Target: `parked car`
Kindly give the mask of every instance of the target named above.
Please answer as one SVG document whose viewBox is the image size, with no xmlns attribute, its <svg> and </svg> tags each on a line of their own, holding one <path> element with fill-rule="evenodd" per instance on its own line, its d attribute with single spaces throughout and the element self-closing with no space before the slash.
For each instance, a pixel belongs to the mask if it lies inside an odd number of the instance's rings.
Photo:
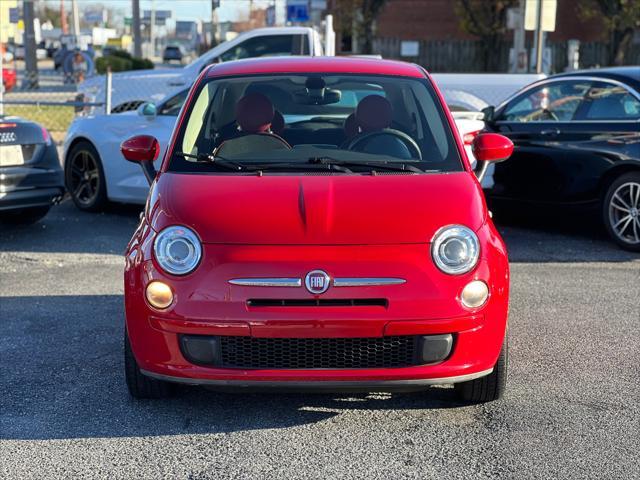
<svg viewBox="0 0 640 480">
<path fill-rule="evenodd" d="M 169 45 L 164 48 L 163 54 L 163 63 L 169 63 L 173 61 L 178 61 L 176 62 L 182 63 L 183 59 L 183 52 L 180 46 L 175 46 Z"/>
<path fill-rule="evenodd" d="M 62 171 L 55 145 L 46 129 L 39 124 L 13 116 L 0 116 L 0 221 L 10 223 L 29 224 L 37 221 L 46 215 L 52 204 L 60 199 L 64 192 Z"/>
<path fill-rule="evenodd" d="M 144 101 L 157 102 L 191 85 L 203 69 L 212 64 L 245 58 L 291 55 L 322 55 L 322 46 L 319 35 L 314 29 L 307 27 L 271 27 L 251 30 L 242 33 L 232 40 L 220 44 L 182 68 L 164 68 L 140 71 L 119 72 L 114 74 L 112 78 L 113 90 L 111 103 L 117 111 L 134 110 Z M 85 81 L 78 89 L 87 101 L 105 101 L 105 81 L 103 76 L 96 76 Z"/>
<path fill-rule="evenodd" d="M 186 88 L 157 104 L 143 102 L 136 111 L 127 111 L 119 114 L 80 116 L 76 117 L 68 129 L 64 144 L 63 153 L 66 186 L 75 205 L 83 211 L 99 211 L 110 201 L 125 203 L 144 203 L 149 191 L 149 187 L 140 169 L 134 165 L 123 162 L 120 148 L 123 138 L 129 135 L 147 133 L 159 139 L 161 148 L 165 149 L 173 130 L 175 121 L 188 92 Z M 79 187 L 88 175 L 95 180 L 80 191 Z"/>
<path fill-rule="evenodd" d="M 492 205 L 501 208 L 534 208 L 544 211 L 572 212 L 577 210 L 591 212 L 603 223 L 612 239 L 623 248 L 640 252 L 640 67 L 619 67 L 575 72 L 556 75 L 530 85 L 497 107 L 486 109 L 487 131 L 500 133 L 510 138 L 516 146 L 512 161 L 495 166 L 494 180 L 495 184 L 487 193 Z"/>
<path fill-rule="evenodd" d="M 245 60 L 209 67 L 191 90 L 158 173 L 152 164 L 162 150 L 157 138 L 140 134 L 122 143 L 123 157 L 140 165 L 152 185 L 147 207 L 125 254 L 125 371 L 129 392 L 135 397 L 160 397 L 170 393 L 172 383 L 249 387 L 355 388 L 366 390 L 421 387 L 452 382 L 463 401 L 482 402 L 497 399 L 504 393 L 507 365 L 508 262 L 505 247 L 488 214 L 481 189 L 471 169 L 442 96 L 422 67 L 400 62 L 357 58 L 324 57 Z M 514 145 L 500 134 L 477 135 L 474 146 L 476 157 L 483 161 L 507 159 Z"/>
<path fill-rule="evenodd" d="M 17 74 L 15 68 L 8 68 L 5 66 L 3 66 L 2 73 L 2 80 L 5 92 L 10 92 L 14 88 L 17 83 Z"/>
</svg>

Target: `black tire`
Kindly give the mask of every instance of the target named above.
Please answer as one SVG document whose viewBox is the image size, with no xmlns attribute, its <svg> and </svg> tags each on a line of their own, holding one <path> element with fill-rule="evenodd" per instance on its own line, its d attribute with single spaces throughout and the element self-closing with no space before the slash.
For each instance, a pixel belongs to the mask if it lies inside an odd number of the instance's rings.
<svg viewBox="0 0 640 480">
<path fill-rule="evenodd" d="M 508 336 L 505 334 L 504 342 L 497 361 L 492 373 L 486 376 L 454 385 L 457 394 L 460 400 L 469 403 L 484 403 L 500 399 L 505 393 L 508 367 Z"/>
<path fill-rule="evenodd" d="M 97 212 L 103 210 L 108 201 L 105 176 L 100 156 L 94 146 L 86 141 L 81 141 L 72 148 L 67 157 L 65 164 L 65 185 L 76 207 L 86 212 Z"/>
<path fill-rule="evenodd" d="M 18 225 L 29 225 L 35 223 L 47 215 L 50 209 L 50 204 L 45 206 L 24 208 L 23 209 L 7 212 L 0 213 L 0 220 L 4 223 Z"/>
<path fill-rule="evenodd" d="M 602 211 L 602 219 L 607 232 L 613 241 L 624 249 L 635 252 L 640 252 L 640 171 L 624 173 L 610 183 L 603 198 Z"/>
<path fill-rule="evenodd" d="M 174 385 L 170 383 L 154 379 L 145 375 L 141 372 L 130 346 L 128 335 L 125 330 L 124 341 L 124 350 L 125 372 L 126 381 L 129 392 L 132 397 L 140 399 L 157 399 L 170 397 L 174 390 Z"/>
</svg>

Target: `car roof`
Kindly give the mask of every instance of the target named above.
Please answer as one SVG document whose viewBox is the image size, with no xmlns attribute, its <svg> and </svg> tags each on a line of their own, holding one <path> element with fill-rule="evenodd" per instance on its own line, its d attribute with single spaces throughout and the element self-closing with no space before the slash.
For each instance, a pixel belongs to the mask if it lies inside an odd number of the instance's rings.
<svg viewBox="0 0 640 480">
<path fill-rule="evenodd" d="M 551 79 L 556 78 L 575 77 L 573 76 L 584 77 L 598 77 L 620 81 L 627 84 L 640 91 L 640 66 L 622 66 L 620 67 L 612 67 L 595 69 L 581 70 L 572 72 L 568 72 L 548 77 Z"/>
<path fill-rule="evenodd" d="M 303 74 L 314 73 L 361 74 L 387 75 L 420 78 L 424 78 L 425 74 L 421 67 L 413 64 L 398 61 L 356 57 L 317 57 L 292 56 L 288 57 L 266 57 L 241 60 L 219 63 L 209 67 L 205 76 L 209 78 L 214 77 L 265 74 L 299 73 Z"/>
</svg>

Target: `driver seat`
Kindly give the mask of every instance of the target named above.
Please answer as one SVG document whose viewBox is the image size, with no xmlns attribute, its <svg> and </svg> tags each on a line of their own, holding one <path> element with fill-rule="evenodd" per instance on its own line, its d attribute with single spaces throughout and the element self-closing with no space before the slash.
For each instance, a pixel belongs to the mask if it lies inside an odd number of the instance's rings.
<svg viewBox="0 0 640 480">
<path fill-rule="evenodd" d="M 355 136 L 348 144 L 355 146 L 351 150 L 365 153 L 386 155 L 403 159 L 411 159 L 412 157 L 410 150 L 401 140 L 391 133 L 386 134 L 383 132 L 391 127 L 393 119 L 393 111 L 391 103 L 384 97 L 377 95 L 370 95 L 365 97 L 358 103 L 355 113 L 355 123 L 359 128 L 361 133 Z M 380 135 L 376 135 L 367 137 L 370 133 L 380 132 Z M 359 137 L 364 139 L 358 142 Z"/>
<path fill-rule="evenodd" d="M 236 104 L 236 121 L 240 130 L 240 136 L 224 141 L 214 152 L 214 156 L 242 155 L 254 152 L 283 149 L 291 149 L 290 145 L 278 135 L 272 132 L 272 125 L 274 121 L 275 111 L 272 103 L 266 96 L 260 93 L 255 92 L 244 95 Z"/>
</svg>

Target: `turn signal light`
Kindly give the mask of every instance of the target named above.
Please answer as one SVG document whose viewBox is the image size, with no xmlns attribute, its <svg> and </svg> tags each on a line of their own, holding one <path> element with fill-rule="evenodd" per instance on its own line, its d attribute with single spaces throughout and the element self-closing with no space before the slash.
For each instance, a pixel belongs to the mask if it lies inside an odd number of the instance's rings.
<svg viewBox="0 0 640 480">
<path fill-rule="evenodd" d="M 160 309 L 164 309 L 170 306 L 173 301 L 173 293 L 170 286 L 160 281 L 151 281 L 146 288 L 146 298 L 149 304 L 155 308 Z"/>
<path fill-rule="evenodd" d="M 475 280 L 468 283 L 463 290 L 461 294 L 461 303 L 468 308 L 476 308 L 482 306 L 486 302 L 489 295 L 489 289 L 485 282 L 479 280 Z"/>
</svg>

